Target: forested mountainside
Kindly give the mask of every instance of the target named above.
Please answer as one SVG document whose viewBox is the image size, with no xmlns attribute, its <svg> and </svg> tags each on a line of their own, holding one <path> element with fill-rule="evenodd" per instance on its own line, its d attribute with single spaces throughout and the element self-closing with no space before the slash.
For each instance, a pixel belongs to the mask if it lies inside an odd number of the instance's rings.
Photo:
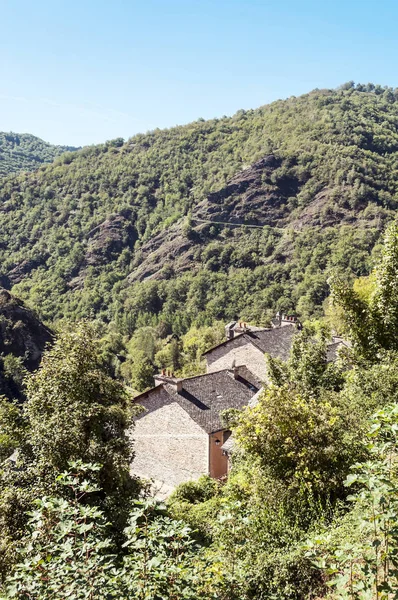
<svg viewBox="0 0 398 600">
<path fill-rule="evenodd" d="M 0 285 L 0 306 L 0 598 L 46 600 L 50 597 L 192 600 L 233 600 L 384 599 L 398 596 L 398 460 L 398 282 L 397 157 L 398 91 L 372 86 L 348 85 L 338 90 L 321 90 L 227 118 L 151 133 L 65 154 L 33 173 L 13 174 L 0 182 Z M 224 319 L 237 316 L 263 324 L 274 309 L 297 310 L 304 324 L 295 335 L 287 362 L 266 356 L 269 380 L 244 410 L 223 411 L 223 427 L 232 432 L 231 467 L 226 481 L 203 477 L 180 484 L 164 504 L 153 499 L 147 483 L 133 477 L 135 421 L 140 410 L 132 396 L 152 385 L 154 371 L 167 366 L 179 377 L 200 372 L 202 352 L 224 340 Z M 332 323 L 348 340 L 334 362 L 327 362 Z M 30 303 L 54 326 L 55 336 L 27 307 Z M 186 453 L 196 451 L 186 438 Z"/>
<path fill-rule="evenodd" d="M 43 163 L 51 163 L 56 157 L 65 152 L 78 150 L 76 147 L 53 145 L 46 142 L 35 136 L 28 134 L 18 134 L 11 132 L 0 132 L 0 177 L 12 173 L 23 171 L 32 171 L 36 169 Z"/>
<path fill-rule="evenodd" d="M 322 320 L 308 322 L 294 336 L 288 361 L 266 357 L 269 380 L 242 410 L 232 409 L 222 414 L 223 426 L 232 431 L 231 468 L 226 479 L 212 479 L 207 475 L 180 484 L 164 503 L 152 498 L 146 482 L 133 477 L 136 407 L 123 383 L 111 374 L 96 324 L 87 322 L 64 326 L 45 353 L 39 369 L 25 377 L 25 402 L 19 406 L 0 398 L 0 598 L 49 600 L 55 598 L 140 600 L 158 598 L 169 600 L 386 600 L 397 597 L 398 507 L 397 489 L 398 399 L 398 223 L 395 219 L 387 229 L 375 271 L 351 285 L 335 277 L 332 284 L 333 310 L 339 314 L 350 342 L 333 362 L 329 362 L 327 350 L 330 332 Z M 183 437 L 186 457 L 196 451 L 192 435 L 181 427 L 177 435 Z M 148 449 L 155 461 L 163 448 L 156 433 Z M 169 431 L 164 413 L 154 425 L 163 436 Z M 139 347 L 151 345 L 148 336 L 143 335 Z M 198 400 L 183 389 L 186 402 Z"/>
<path fill-rule="evenodd" d="M 35 172 L 9 176 L 0 184 L 1 272 L 3 284 L 39 310 L 43 319 L 73 318 L 96 314 L 107 320 L 116 320 L 122 329 L 131 333 L 137 326 L 165 324 L 169 332 L 183 333 L 193 323 L 241 317 L 262 323 L 274 308 L 296 309 L 303 317 L 316 314 L 328 293 L 327 278 L 335 267 L 349 277 L 368 273 L 372 265 L 372 252 L 387 221 L 393 215 L 398 203 L 398 91 L 371 85 L 354 87 L 349 84 L 337 90 L 320 90 L 227 117 L 137 135 L 126 142 L 120 139 L 59 156 L 52 165 L 43 165 Z"/>
</svg>

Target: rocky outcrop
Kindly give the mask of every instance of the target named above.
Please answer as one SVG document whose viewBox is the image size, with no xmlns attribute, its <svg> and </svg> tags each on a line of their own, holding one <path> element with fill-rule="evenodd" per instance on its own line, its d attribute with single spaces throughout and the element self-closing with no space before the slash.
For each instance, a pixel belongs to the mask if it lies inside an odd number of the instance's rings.
<svg viewBox="0 0 398 600">
<path fill-rule="evenodd" d="M 194 250 L 195 244 L 183 233 L 181 225 L 174 225 L 156 235 L 148 242 L 142 246 L 137 256 L 134 270 L 128 277 L 129 283 L 146 279 L 164 279 L 194 268 L 195 264 Z"/>
<path fill-rule="evenodd" d="M 290 210 L 287 204 L 289 197 L 296 196 L 303 182 L 283 174 L 283 160 L 273 155 L 268 155 L 242 171 L 232 178 L 225 187 L 209 195 L 206 200 L 199 204 L 194 212 L 194 218 L 213 221 L 228 221 L 229 223 L 259 225 L 282 225 Z"/>
<path fill-rule="evenodd" d="M 17 265 L 7 273 L 7 277 L 11 284 L 12 285 L 19 283 L 35 269 L 41 264 L 45 263 L 45 260 L 31 259 L 26 259 Z"/>
<path fill-rule="evenodd" d="M 46 345 L 52 341 L 52 333 L 37 317 L 32 311 L 25 307 L 23 303 L 10 294 L 7 290 L 0 288 L 0 355 L 4 355 L 13 354 L 14 356 L 22 358 L 25 366 L 28 370 L 33 370 L 38 367 L 44 350 Z"/>
<path fill-rule="evenodd" d="M 88 245 L 84 261 L 83 267 L 91 265 L 94 266 L 101 265 L 113 260 L 119 255 L 124 248 L 133 246 L 137 238 L 136 233 L 130 222 L 124 217 L 116 214 L 111 216 L 102 223 L 90 231 L 88 235 Z"/>
<path fill-rule="evenodd" d="M 35 370 L 39 365 L 46 346 L 52 342 L 53 334 L 38 318 L 32 311 L 25 307 L 22 302 L 10 294 L 7 290 L 0 288 L 0 393 L 11 399 L 23 400 L 24 396 L 21 384 L 24 369 L 31 371 Z"/>
<path fill-rule="evenodd" d="M 273 155 L 268 155 L 236 175 L 221 190 L 209 194 L 207 198 L 198 204 L 192 212 L 193 235 L 187 235 L 182 222 L 173 225 L 166 230 L 160 232 L 144 244 L 137 255 L 134 269 L 128 277 L 130 283 L 147 279 L 162 279 L 196 269 L 200 264 L 196 258 L 209 238 L 209 229 L 213 223 L 236 225 L 243 224 L 261 226 L 284 226 L 291 211 L 288 205 L 288 199 L 298 193 L 301 185 L 299 181 L 284 175 L 283 160 Z"/>
<path fill-rule="evenodd" d="M 117 259 L 121 252 L 125 249 L 132 249 L 137 239 L 137 233 L 130 221 L 122 215 L 114 214 L 94 228 L 87 234 L 87 249 L 82 262 L 77 269 L 74 277 L 68 283 L 68 287 L 75 289 L 83 288 L 88 266 L 95 267 L 104 265 Z"/>
</svg>

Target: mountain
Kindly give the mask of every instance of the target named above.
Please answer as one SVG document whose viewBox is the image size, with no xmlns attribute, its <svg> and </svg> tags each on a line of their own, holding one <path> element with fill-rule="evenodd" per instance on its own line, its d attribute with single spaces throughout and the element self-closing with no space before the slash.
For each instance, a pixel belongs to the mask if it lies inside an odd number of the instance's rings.
<svg viewBox="0 0 398 600">
<path fill-rule="evenodd" d="M 70 152 L 78 149 L 74 147 L 52 145 L 30 134 L 21 134 L 0 132 L 0 177 L 12 173 L 23 171 L 31 171 L 37 169 L 42 163 L 51 163 L 56 157 L 65 152 Z"/>
<path fill-rule="evenodd" d="M 327 277 L 336 268 L 348 278 L 368 274 L 378 250 L 378 241 L 387 221 L 394 216 L 398 201 L 398 90 L 371 85 L 347 85 L 335 90 L 316 90 L 303 96 L 281 100 L 255 110 L 238 111 L 233 117 L 194 122 L 188 125 L 136 135 L 126 142 L 120 139 L 58 156 L 52 164 L 42 166 L 38 171 L 5 178 L 0 184 L 0 259 L 2 284 L 38 309 L 43 319 L 76 318 L 96 314 L 107 320 L 115 320 L 126 333 L 144 325 L 164 324 L 167 330 L 182 333 L 194 322 L 210 323 L 215 319 L 243 318 L 263 323 L 275 307 L 298 311 L 303 318 L 317 313 L 328 293 Z"/>
</svg>

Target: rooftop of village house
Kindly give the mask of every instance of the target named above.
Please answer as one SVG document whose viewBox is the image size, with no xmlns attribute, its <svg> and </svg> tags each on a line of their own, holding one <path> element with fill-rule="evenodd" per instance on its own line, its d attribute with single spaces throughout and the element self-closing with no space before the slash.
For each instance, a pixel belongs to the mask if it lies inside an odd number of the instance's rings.
<svg viewBox="0 0 398 600">
<path fill-rule="evenodd" d="M 151 394 L 163 388 L 169 396 L 170 402 L 177 402 L 204 431 L 211 433 L 223 429 L 221 414 L 224 410 L 232 408 L 240 409 L 248 405 L 249 401 L 260 388 L 262 384 L 258 379 L 246 366 L 242 365 L 231 368 L 184 379 L 175 378 L 172 374 L 165 373 L 155 376 L 156 386 L 135 398 L 135 402 L 139 402 L 146 398 L 150 398 Z"/>
<path fill-rule="evenodd" d="M 269 328 L 263 328 L 251 325 L 244 322 L 232 322 L 226 325 L 225 330 L 227 339 L 223 342 L 205 352 L 202 356 L 208 356 L 217 349 L 228 346 L 232 341 L 238 338 L 250 342 L 265 354 L 267 353 L 274 357 L 287 360 L 289 356 L 292 343 L 293 335 L 301 328 L 301 324 L 297 317 L 281 315 L 277 314 L 276 318 L 273 321 L 273 327 Z"/>
</svg>

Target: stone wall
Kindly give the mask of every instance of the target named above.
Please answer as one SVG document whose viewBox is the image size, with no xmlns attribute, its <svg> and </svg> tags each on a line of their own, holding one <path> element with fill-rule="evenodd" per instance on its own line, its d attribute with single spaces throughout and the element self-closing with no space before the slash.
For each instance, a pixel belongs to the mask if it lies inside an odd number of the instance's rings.
<svg viewBox="0 0 398 600">
<path fill-rule="evenodd" d="M 131 434 L 134 441 L 135 457 L 131 466 L 132 473 L 144 478 L 153 479 L 156 485 L 161 485 L 164 481 L 170 489 L 185 481 L 198 479 L 202 474 L 208 474 L 209 466 L 209 448 L 208 435 L 200 426 L 196 424 L 181 406 L 171 398 L 161 387 L 152 393 L 145 399 L 140 399 L 139 403 L 147 410 L 137 420 Z"/>
<path fill-rule="evenodd" d="M 236 366 L 245 365 L 253 373 L 258 376 L 261 381 L 267 381 L 267 374 L 265 358 L 263 353 L 251 343 L 242 336 L 240 336 L 215 349 L 206 355 L 207 369 L 208 373 L 231 368 L 234 360 Z"/>
</svg>

